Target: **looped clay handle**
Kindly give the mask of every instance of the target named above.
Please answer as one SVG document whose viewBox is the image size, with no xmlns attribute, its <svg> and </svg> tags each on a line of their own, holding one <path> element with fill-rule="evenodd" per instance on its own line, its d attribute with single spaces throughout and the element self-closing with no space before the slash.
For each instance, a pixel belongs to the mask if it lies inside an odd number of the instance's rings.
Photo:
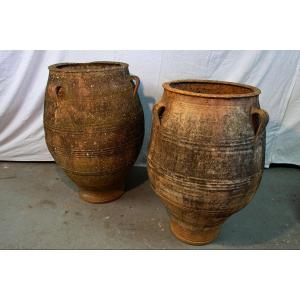
<svg viewBox="0 0 300 300">
<path fill-rule="evenodd" d="M 154 122 L 159 125 L 161 124 L 161 120 L 163 116 L 163 114 L 166 108 L 165 104 L 161 100 L 153 106 L 153 122 Z"/>
<path fill-rule="evenodd" d="M 62 90 L 62 86 L 60 85 L 51 85 L 49 88 L 49 90 L 51 97 L 58 98 Z"/>
<path fill-rule="evenodd" d="M 138 76 L 134 75 L 131 75 L 129 76 L 131 81 L 133 81 L 134 79 L 135 82 L 133 94 L 133 97 L 135 97 L 137 93 L 140 83 L 140 80 Z"/>
<path fill-rule="evenodd" d="M 269 120 L 269 116 L 267 112 L 261 108 L 253 107 L 251 109 L 251 116 L 257 115 L 258 117 L 258 122 L 259 124 L 257 129 L 255 133 L 255 142 L 257 139 L 262 133 L 265 129 L 267 125 Z"/>
</svg>

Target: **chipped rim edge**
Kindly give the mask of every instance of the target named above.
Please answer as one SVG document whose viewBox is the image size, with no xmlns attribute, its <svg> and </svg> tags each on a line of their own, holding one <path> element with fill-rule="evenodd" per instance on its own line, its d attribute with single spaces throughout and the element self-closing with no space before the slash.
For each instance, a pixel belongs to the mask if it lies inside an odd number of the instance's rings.
<svg viewBox="0 0 300 300">
<path fill-rule="evenodd" d="M 49 71 L 66 72 L 70 73 L 89 72 L 101 72 L 109 70 L 126 69 L 128 69 L 129 65 L 127 63 L 115 61 L 91 61 L 93 62 L 66 63 L 59 63 L 48 66 Z M 96 65 L 99 64 L 105 64 L 116 65 L 105 69 L 99 68 L 98 70 L 96 69 L 83 69 L 71 70 L 67 70 L 63 68 L 59 68 L 59 67 L 64 66 L 70 66 L 77 65 L 75 66 L 82 65 Z"/>
<path fill-rule="evenodd" d="M 253 86 L 244 84 L 226 81 L 208 80 L 186 79 L 187 80 L 182 79 L 184 80 L 177 80 L 166 82 L 162 85 L 165 90 L 180 94 L 205 98 L 247 98 L 257 96 L 261 93 L 261 90 Z M 177 83 L 202 83 L 215 84 L 228 85 L 241 87 L 246 88 L 252 90 L 248 93 L 234 94 L 217 94 L 199 93 L 187 91 L 175 88 L 171 86 L 171 84 L 175 84 Z"/>
</svg>

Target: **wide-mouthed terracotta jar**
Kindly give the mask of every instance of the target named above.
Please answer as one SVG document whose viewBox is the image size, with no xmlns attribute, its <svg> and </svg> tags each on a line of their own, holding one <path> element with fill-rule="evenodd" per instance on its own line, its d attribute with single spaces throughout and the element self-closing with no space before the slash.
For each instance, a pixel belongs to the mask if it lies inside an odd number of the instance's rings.
<svg viewBox="0 0 300 300">
<path fill-rule="evenodd" d="M 177 238 L 187 243 L 198 245 L 209 243 L 217 237 L 221 225 L 229 216 L 243 208 L 253 197 L 259 185 L 263 172 L 265 152 L 265 128 L 268 122 L 268 114 L 260 108 L 259 99 L 260 90 L 251 86 L 229 82 L 192 80 L 170 82 L 163 84 L 164 90 L 162 98 L 153 108 L 153 124 L 148 154 L 148 172 L 151 184 L 155 192 L 161 199 L 168 210 L 171 218 L 171 230 Z"/>
<path fill-rule="evenodd" d="M 89 202 L 106 202 L 119 198 L 124 192 L 124 180 L 129 170 L 137 158 L 143 141 L 144 131 L 144 117 L 142 107 L 137 92 L 139 84 L 139 77 L 130 75 L 127 64 L 119 62 L 93 62 L 89 63 L 65 63 L 49 66 L 49 77 L 45 96 L 44 119 L 45 137 L 48 148 L 56 162 L 79 187 L 81 198 Z"/>
</svg>

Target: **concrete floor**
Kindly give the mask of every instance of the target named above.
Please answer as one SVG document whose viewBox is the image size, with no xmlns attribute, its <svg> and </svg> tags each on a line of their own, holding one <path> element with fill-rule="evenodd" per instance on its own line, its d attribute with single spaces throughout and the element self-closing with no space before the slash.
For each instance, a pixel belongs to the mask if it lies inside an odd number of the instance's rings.
<svg viewBox="0 0 300 300">
<path fill-rule="evenodd" d="M 276 167 L 265 170 L 263 179 L 254 199 L 247 207 L 227 220 L 223 226 L 220 236 L 212 244 L 200 247 L 187 245 L 179 241 L 170 233 L 167 212 L 149 185 L 146 169 L 142 167 L 134 167 L 129 176 L 127 184 L 128 190 L 122 198 L 110 203 L 97 205 L 86 203 L 80 200 L 77 193 L 78 189 L 55 163 L 30 163 L 0 162 L 0 249 L 7 249 L 300 249 L 300 168 L 286 167 Z"/>
</svg>

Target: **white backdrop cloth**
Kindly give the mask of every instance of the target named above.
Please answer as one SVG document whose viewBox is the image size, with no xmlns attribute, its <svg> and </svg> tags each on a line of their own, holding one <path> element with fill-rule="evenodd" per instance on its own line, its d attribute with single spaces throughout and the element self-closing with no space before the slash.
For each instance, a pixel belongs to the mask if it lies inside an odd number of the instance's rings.
<svg viewBox="0 0 300 300">
<path fill-rule="evenodd" d="M 166 81 L 178 79 L 209 79 L 245 83 L 259 87 L 262 91 L 260 98 L 261 107 L 268 111 L 270 119 L 267 131 L 266 167 L 273 163 L 292 163 L 300 166 L 300 51 L 0 51 L 0 160 L 25 161 L 44 161 L 53 160 L 47 149 L 44 139 L 43 120 L 44 94 L 48 76 L 48 65 L 61 62 L 86 62 L 100 60 L 110 60 L 123 61 L 129 63 L 131 73 L 140 77 L 141 81 L 139 92 L 145 113 L 146 129 L 144 143 L 141 153 L 136 164 L 145 164 L 147 147 L 151 125 L 151 110 L 154 103 L 159 100 L 163 90 L 161 84 Z"/>
</svg>

